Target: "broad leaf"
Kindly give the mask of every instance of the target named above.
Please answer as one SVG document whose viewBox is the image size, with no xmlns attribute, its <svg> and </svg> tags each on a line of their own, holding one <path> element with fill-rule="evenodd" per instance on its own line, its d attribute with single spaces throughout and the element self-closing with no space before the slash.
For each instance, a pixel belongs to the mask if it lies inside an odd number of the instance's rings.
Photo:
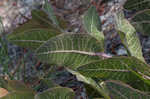
<svg viewBox="0 0 150 99">
<path fill-rule="evenodd" d="M 85 14 L 83 18 L 83 23 L 85 28 L 89 34 L 97 39 L 100 43 L 103 48 L 104 46 L 104 35 L 102 31 L 101 30 L 101 23 L 99 22 L 101 22 L 98 14 L 95 7 L 93 6 L 91 6 Z"/>
<path fill-rule="evenodd" d="M 107 81 L 106 80 L 105 85 L 109 90 L 109 94 L 112 99 L 150 99 L 150 95 L 149 95 L 146 93 L 140 91 L 133 88 L 128 85 L 118 81 Z"/>
<path fill-rule="evenodd" d="M 64 87 L 56 87 L 49 89 L 44 92 L 37 94 L 36 93 L 35 99 L 75 99 L 75 95 L 72 89 Z"/>
<path fill-rule="evenodd" d="M 150 35 L 150 30 L 149 32 L 150 26 L 150 9 L 146 9 L 148 10 L 145 10 L 138 12 L 131 17 L 130 20 L 133 25 L 134 27 L 135 25 L 136 30 L 139 32 L 143 33 L 145 35 Z"/>
<path fill-rule="evenodd" d="M 25 48 L 29 48 L 33 50 L 34 50 L 40 46 L 40 45 L 44 43 L 49 39 L 52 37 L 54 37 L 59 34 L 61 33 L 59 32 L 54 30 L 38 28 L 39 29 L 34 29 L 30 30 L 32 29 L 26 31 L 22 33 L 18 33 L 14 35 L 10 35 L 8 38 L 10 42 L 18 45 Z"/>
<path fill-rule="evenodd" d="M 93 77 L 100 78 L 106 80 L 120 80 L 125 82 L 128 83 L 134 87 L 139 87 L 137 88 L 143 90 L 147 91 L 148 90 L 149 92 L 150 84 L 149 78 L 150 74 L 150 69 L 149 65 L 148 65 L 141 61 L 133 57 L 114 57 L 112 58 L 106 59 L 93 62 L 80 66 L 80 67 L 76 70 L 85 76 L 89 77 Z"/>
<path fill-rule="evenodd" d="M 87 34 L 76 34 L 66 33 L 61 35 L 60 35 L 51 39 L 42 45 L 40 47 L 36 52 L 36 57 L 37 55 L 38 59 L 44 62 L 46 62 L 50 64 L 54 64 L 58 66 L 68 66 L 72 68 L 75 68 L 83 64 L 89 63 L 90 62 L 94 60 L 98 60 L 101 58 L 95 54 L 97 53 L 95 52 L 101 52 L 103 48 L 100 45 L 98 41 L 94 38 Z"/>
<path fill-rule="evenodd" d="M 129 10 L 133 10 L 138 11 L 146 9 L 149 9 L 150 7 L 150 1 L 148 0 L 127 0 L 124 6 L 124 8 L 125 8 Z"/>
<path fill-rule="evenodd" d="M 95 89 L 95 90 L 99 92 L 99 94 L 103 96 L 104 97 L 106 98 L 104 99 L 110 99 L 109 95 L 108 97 L 108 92 L 102 87 L 97 84 L 94 80 L 88 77 L 86 77 L 75 71 L 73 71 L 69 69 L 67 70 L 72 73 L 72 74 L 76 76 L 77 80 L 89 85 Z M 92 94 L 92 93 L 91 92 L 91 94 Z"/>
<path fill-rule="evenodd" d="M 118 13 L 116 17 L 116 29 L 117 29 L 122 41 L 122 42 L 127 49 L 129 54 L 132 56 L 136 57 L 141 60 L 144 61 L 145 61 L 142 54 L 142 50 L 141 46 L 140 41 L 136 33 L 136 31 L 134 27 L 128 22 L 130 21 L 127 21 L 124 17 L 123 13 Z"/>
<path fill-rule="evenodd" d="M 9 37 L 7 37 L 9 41 L 18 45 L 22 47 L 33 49 L 33 50 L 37 48 L 43 43 L 52 37 L 57 35 L 61 33 L 61 31 L 54 26 L 48 18 L 49 17 L 45 17 L 47 16 L 43 11 L 39 10 L 33 10 L 32 13 L 32 19 L 30 20 L 26 23 L 14 30 L 14 32 L 9 35 L 7 36 Z"/>
</svg>

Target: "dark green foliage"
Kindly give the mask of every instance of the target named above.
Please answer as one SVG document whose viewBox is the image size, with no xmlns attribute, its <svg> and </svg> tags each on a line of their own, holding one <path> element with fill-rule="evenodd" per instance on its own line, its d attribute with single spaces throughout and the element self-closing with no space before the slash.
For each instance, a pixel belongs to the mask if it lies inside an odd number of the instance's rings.
<svg viewBox="0 0 150 99">
<path fill-rule="evenodd" d="M 60 18 L 54 15 L 52 4 L 48 4 L 47 0 L 45 6 L 44 4 L 43 10 L 32 10 L 32 19 L 26 23 L 14 30 L 14 32 L 7 37 L 10 42 L 18 45 L 22 47 L 31 49 L 40 62 L 45 63 L 49 66 L 62 66 L 68 70 L 71 73 L 76 76 L 77 80 L 83 82 L 84 84 L 89 97 L 93 99 L 149 99 L 150 85 L 150 67 L 144 60 L 141 46 L 140 41 L 136 33 L 138 31 L 142 32 L 146 35 L 149 31 L 149 19 L 150 11 L 149 13 L 150 1 L 148 0 L 128 0 L 124 6 L 126 10 L 144 11 L 137 13 L 128 19 L 124 18 L 124 14 L 122 11 L 116 14 L 116 28 L 123 44 L 128 52 L 128 56 L 125 57 L 121 56 L 117 56 L 112 57 L 104 53 L 104 35 L 102 30 L 101 32 L 101 23 L 95 7 L 93 6 L 90 7 L 83 17 L 83 24 L 87 33 L 68 33 L 64 32 L 66 22 Z M 75 95 L 72 89 L 60 86 L 53 83 L 44 72 L 44 76 L 37 78 L 38 81 L 41 81 L 48 86 L 48 90 L 39 93 L 33 90 L 34 89 L 36 90 L 39 86 L 34 85 L 33 89 L 31 88 L 32 84 L 25 84 L 21 81 L 9 80 L 9 78 L 4 77 L 5 79 L 0 78 L 0 88 L 5 88 L 10 93 L 0 99 L 51 99 L 74 99 Z M 0 50 L 5 54 L 8 54 L 4 50 Z M 43 78 L 47 76 L 48 80 Z M 50 70 L 45 70 L 49 72 L 52 73 Z"/>
</svg>

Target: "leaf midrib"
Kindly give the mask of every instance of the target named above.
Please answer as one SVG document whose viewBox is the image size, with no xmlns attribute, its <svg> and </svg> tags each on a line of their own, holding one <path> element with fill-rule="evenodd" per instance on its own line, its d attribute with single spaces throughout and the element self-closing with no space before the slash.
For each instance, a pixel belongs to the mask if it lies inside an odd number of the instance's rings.
<svg viewBox="0 0 150 99">
<path fill-rule="evenodd" d="M 83 71 L 104 71 L 117 72 L 131 72 L 131 71 L 124 69 L 109 69 L 100 68 L 96 69 L 87 69 Z"/>
<path fill-rule="evenodd" d="M 94 52 L 89 52 L 76 50 L 56 50 L 54 51 L 49 51 L 41 53 L 39 53 L 36 55 L 48 54 L 63 53 L 75 53 L 88 55 L 92 56 L 96 56 L 98 54 Z"/>
</svg>

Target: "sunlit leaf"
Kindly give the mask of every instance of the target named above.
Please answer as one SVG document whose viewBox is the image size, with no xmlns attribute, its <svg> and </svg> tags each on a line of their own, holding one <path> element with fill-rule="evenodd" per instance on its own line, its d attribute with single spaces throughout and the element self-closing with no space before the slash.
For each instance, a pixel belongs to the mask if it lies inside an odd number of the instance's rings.
<svg viewBox="0 0 150 99">
<path fill-rule="evenodd" d="M 56 64 L 58 66 L 68 66 L 72 68 L 75 68 L 81 65 L 81 64 L 85 64 L 90 62 L 94 60 L 98 60 L 101 59 L 100 57 L 96 55 L 96 52 L 101 52 L 103 48 L 102 48 L 97 40 L 89 35 L 85 34 L 76 34 L 67 33 L 60 35 L 51 39 L 45 43 L 36 51 L 36 55 L 40 61 L 45 62 L 51 64 Z"/>
<path fill-rule="evenodd" d="M 64 87 L 56 87 L 49 89 L 44 92 L 40 93 L 35 96 L 35 99 L 75 99 L 75 95 L 72 89 Z"/>
<path fill-rule="evenodd" d="M 100 21 L 101 23 L 99 16 L 95 7 L 93 6 L 91 6 L 85 14 L 83 18 L 83 23 L 85 28 L 89 34 L 97 39 L 100 43 L 103 48 L 104 46 L 104 35 L 102 31 L 101 30 L 101 25 Z"/>
<path fill-rule="evenodd" d="M 110 95 L 112 99 L 150 99 L 150 95 L 149 95 L 146 93 L 142 92 L 139 90 L 135 89 L 124 83 L 117 81 L 107 81 L 106 80 L 105 85 L 109 90 L 109 95 Z"/>
<path fill-rule="evenodd" d="M 136 31 L 134 27 L 128 22 L 130 21 L 127 21 L 124 17 L 123 13 L 118 13 L 116 17 L 116 29 L 117 29 L 119 34 L 122 41 L 122 42 L 127 49 L 128 50 L 128 54 L 132 56 L 136 57 L 141 60 L 144 61 L 145 61 L 142 54 L 142 50 L 141 46 L 140 41 L 136 33 Z"/>
</svg>

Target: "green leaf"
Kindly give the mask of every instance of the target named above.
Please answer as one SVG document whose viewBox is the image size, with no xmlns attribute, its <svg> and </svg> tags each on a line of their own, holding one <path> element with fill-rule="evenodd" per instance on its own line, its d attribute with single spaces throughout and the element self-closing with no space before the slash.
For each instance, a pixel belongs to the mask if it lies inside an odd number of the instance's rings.
<svg viewBox="0 0 150 99">
<path fill-rule="evenodd" d="M 150 95 L 149 95 L 146 93 L 142 92 L 139 90 L 135 89 L 124 83 L 117 81 L 107 81 L 106 80 L 105 85 L 109 90 L 109 94 L 112 99 L 150 99 Z"/>
<path fill-rule="evenodd" d="M 0 63 L 3 68 L 2 72 L 0 74 L 4 76 L 5 75 L 10 76 L 10 71 L 8 70 L 9 66 L 8 66 L 10 62 L 11 59 L 9 54 L 8 53 L 8 42 L 6 42 L 4 34 L 1 38 L 0 36 L 0 46 L 1 44 L 0 53 Z"/>
<path fill-rule="evenodd" d="M 46 11 L 49 17 L 49 19 L 51 19 L 54 25 L 55 23 L 58 27 L 59 26 L 59 22 L 58 22 L 53 10 L 52 5 L 51 6 L 50 2 L 47 1 L 49 0 L 45 0 L 44 10 Z"/>
<path fill-rule="evenodd" d="M 75 71 L 73 71 L 69 69 L 67 70 L 72 73 L 72 74 L 76 76 L 77 80 L 89 85 L 95 89 L 95 90 L 99 92 L 100 95 L 101 93 L 102 97 L 103 95 L 105 99 L 110 99 L 110 96 L 109 98 L 108 94 L 106 90 L 104 90 L 104 88 L 100 86 L 92 79 L 88 77 L 86 77 Z"/>
<path fill-rule="evenodd" d="M 21 33 L 29 30 L 36 29 L 40 29 L 38 28 L 43 29 L 48 29 L 52 30 L 52 29 L 56 31 L 61 31 L 55 27 L 52 23 L 51 20 L 49 20 L 48 16 L 44 11 L 40 10 L 32 10 L 31 15 L 32 13 L 32 19 L 29 20 L 25 23 L 17 28 L 13 31 L 13 34 Z"/>
<path fill-rule="evenodd" d="M 75 95 L 72 89 L 64 87 L 56 87 L 49 89 L 44 92 L 40 93 L 35 95 L 35 99 L 75 99 Z"/>
<path fill-rule="evenodd" d="M 34 88 L 34 90 L 37 90 L 43 88 L 43 84 L 45 86 L 47 86 L 47 88 L 52 88 L 60 86 L 55 83 L 53 83 L 55 82 L 50 79 L 43 78 L 45 79 L 41 79 L 39 84 L 38 85 L 36 84 Z"/>
<path fill-rule="evenodd" d="M 148 0 L 127 0 L 124 6 L 125 9 L 132 10 L 141 11 L 139 10 L 149 9 L 150 7 L 150 1 Z"/>
<path fill-rule="evenodd" d="M 1 16 L 0 19 L 0 37 L 1 35 L 4 31 L 4 28 Z"/>
<path fill-rule="evenodd" d="M 116 17 L 116 29 L 117 29 L 122 41 L 122 42 L 127 49 L 129 54 L 130 55 L 136 57 L 141 60 L 144 61 L 145 61 L 142 54 L 142 50 L 141 46 L 140 41 L 136 33 L 136 31 L 134 27 L 128 22 L 130 21 L 127 21 L 124 17 L 123 13 L 118 13 L 118 15 Z"/>
<path fill-rule="evenodd" d="M 7 81 L 5 80 L 1 77 L 0 78 L 0 88 L 7 88 Z"/>
<path fill-rule="evenodd" d="M 53 83 L 55 82 L 50 79 L 44 79 L 42 80 L 48 87 L 49 88 L 58 87 L 60 85 L 58 85 L 55 83 Z"/>
<path fill-rule="evenodd" d="M 25 48 L 28 48 L 34 50 L 40 46 L 40 45 L 44 43 L 49 39 L 52 37 L 54 37 L 59 34 L 61 33 L 57 31 L 56 31 L 52 29 L 53 30 L 47 29 L 43 29 L 37 28 L 39 29 L 32 29 L 31 31 L 31 29 L 22 33 L 20 33 L 13 35 L 13 34 L 8 37 L 8 38 L 10 42 Z"/>
<path fill-rule="evenodd" d="M 13 92 L 11 93 L 10 93 L 5 96 L 1 98 L 0 99 L 34 99 L 34 94 L 30 93 L 17 92 Z"/>
<path fill-rule="evenodd" d="M 113 57 L 108 59 L 100 60 L 83 65 L 78 68 L 77 67 L 77 71 L 84 75 L 85 76 L 89 77 L 100 78 L 106 80 L 120 80 L 124 82 L 128 83 L 134 87 L 142 90 L 149 91 L 150 85 L 149 77 L 150 75 L 150 66 L 145 63 L 141 61 L 134 57 Z"/>
<path fill-rule="evenodd" d="M 44 10 L 45 11 L 41 10 L 33 10 L 32 13 L 32 19 L 36 19 L 34 20 L 38 21 L 38 23 L 44 27 L 50 27 L 54 29 L 55 30 L 63 31 L 62 30 L 62 29 L 66 29 L 68 25 L 68 24 L 65 20 L 58 16 L 56 16 L 57 20 L 59 24 L 59 26 L 58 26 L 55 24 L 54 24 L 52 19 L 50 18 L 49 17 L 49 12 L 48 12 Z"/>
<path fill-rule="evenodd" d="M 51 24 L 50 20 L 46 17 L 46 15 L 43 11 L 39 10 L 33 10 L 32 12 L 32 16 L 33 18 L 26 23 L 19 27 L 12 33 L 7 37 L 9 41 L 22 47 L 29 48 L 33 50 L 35 50 L 37 48 L 46 41 L 52 37 L 53 37 L 61 33 L 61 31 Z"/>
<path fill-rule="evenodd" d="M 8 80 L 8 88 L 6 88 L 10 91 L 17 92 L 29 93 L 33 93 L 33 92 L 32 88 L 30 88 L 23 83 L 23 82 L 16 80 Z"/>
<path fill-rule="evenodd" d="M 89 63 L 90 62 L 94 60 L 98 60 L 101 58 L 95 54 L 97 53 L 95 52 L 101 52 L 103 48 L 100 45 L 98 41 L 94 38 L 87 34 L 76 34 L 66 33 L 61 35 L 60 35 L 56 37 L 51 38 L 51 39 L 42 45 L 41 45 L 39 49 L 37 49 L 36 54 L 36 55 L 40 61 L 45 62 L 50 64 L 54 64 L 58 66 L 68 66 L 72 68 L 75 68 L 83 64 Z"/>
<path fill-rule="evenodd" d="M 8 87 L 7 88 L 9 92 L 10 93 L 5 96 L 1 98 L 0 99 L 34 99 L 34 91 L 30 88 L 28 87 L 23 83 L 19 81 L 13 80 L 8 80 Z"/>
<path fill-rule="evenodd" d="M 99 16 L 95 7 L 93 6 L 91 6 L 85 14 L 83 18 L 83 23 L 85 28 L 89 34 L 97 39 L 100 43 L 103 48 L 104 46 L 104 35 L 102 31 L 101 30 L 101 25 L 100 21 L 101 23 Z"/>
<path fill-rule="evenodd" d="M 32 10 L 31 15 L 32 13 L 32 19 L 36 20 L 38 23 L 44 27 L 48 27 L 48 28 L 52 27 L 53 29 L 57 29 L 58 31 L 58 29 L 52 22 L 49 18 L 47 14 L 48 13 L 46 13 L 42 10 Z"/>
<path fill-rule="evenodd" d="M 145 35 L 150 35 L 149 28 L 150 30 L 150 9 L 145 9 L 147 10 L 143 10 L 134 14 L 135 15 L 131 16 L 130 20 L 133 25 L 136 29 L 137 31 L 143 33 Z"/>
</svg>

